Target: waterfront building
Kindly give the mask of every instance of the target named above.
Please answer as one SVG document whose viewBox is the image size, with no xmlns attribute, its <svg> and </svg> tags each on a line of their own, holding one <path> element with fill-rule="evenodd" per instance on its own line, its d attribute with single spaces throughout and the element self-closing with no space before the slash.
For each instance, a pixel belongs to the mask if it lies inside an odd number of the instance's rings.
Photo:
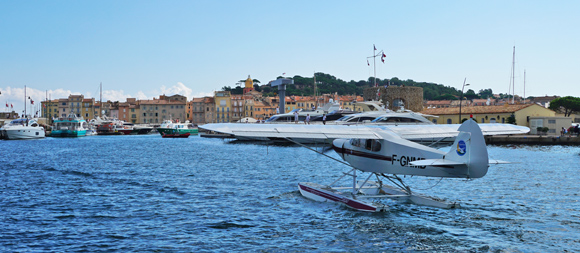
<svg viewBox="0 0 580 253">
<path fill-rule="evenodd" d="M 424 108 L 447 108 L 451 107 L 451 104 L 452 100 L 426 100 L 424 103 Z"/>
<path fill-rule="evenodd" d="M 538 127 L 545 127 L 549 130 L 544 134 L 553 135 L 560 135 L 561 129 L 563 128 L 568 129 L 572 124 L 572 118 L 568 117 L 530 117 L 529 120 L 530 134 L 541 134 L 538 131 Z"/>
<path fill-rule="evenodd" d="M 286 96 L 285 99 L 285 103 L 286 109 L 285 107 L 285 112 L 290 112 L 295 109 L 297 109 L 296 101 L 294 97 L 295 96 Z"/>
<path fill-rule="evenodd" d="M 216 123 L 220 123 L 231 122 L 231 112 L 231 93 L 228 91 L 217 91 L 214 93 L 215 105 L 215 121 Z"/>
<path fill-rule="evenodd" d="M 189 117 L 188 117 L 193 124 L 203 124 L 207 122 L 205 122 L 204 109 L 204 98 L 193 98 L 192 101 L 188 102 L 188 105 Z"/>
<path fill-rule="evenodd" d="M 294 98 L 296 102 L 296 108 L 299 109 L 307 110 L 311 110 L 315 107 L 316 103 L 316 101 L 313 96 L 295 96 Z"/>
<path fill-rule="evenodd" d="M 205 122 L 203 123 L 213 123 L 215 118 L 214 116 L 215 114 L 215 110 L 216 106 L 215 105 L 215 101 L 214 97 L 206 96 L 208 97 L 204 97 L 203 105 L 204 111 Z"/>
<path fill-rule="evenodd" d="M 52 124 L 52 119 L 61 117 L 62 118 L 67 117 L 71 113 L 73 113 L 79 117 L 83 117 L 85 119 L 92 119 L 95 115 L 96 111 L 96 103 L 94 98 L 85 98 L 84 95 L 69 95 L 69 98 L 64 98 L 56 99 L 45 101 L 41 101 L 42 107 L 42 113 L 44 118 L 45 116 L 48 120 L 47 124 Z"/>
<path fill-rule="evenodd" d="M 135 124 L 140 122 L 139 114 L 139 105 L 138 107 L 136 98 L 127 98 L 126 102 L 119 103 L 115 104 L 117 105 L 117 117 L 113 117 L 126 122 L 130 122 Z"/>
<path fill-rule="evenodd" d="M 231 121 L 233 122 L 237 122 L 239 120 L 244 117 L 245 113 L 244 112 L 244 104 L 245 102 L 244 95 L 237 94 L 233 94 L 231 95 L 232 113 L 232 117 Z"/>
<path fill-rule="evenodd" d="M 530 126 L 529 121 L 530 117 L 555 117 L 555 112 L 536 104 L 522 104 L 510 105 L 506 104 L 499 106 L 472 106 L 462 107 L 461 114 L 462 121 L 469 119 L 471 116 L 477 123 L 508 123 L 510 116 L 514 118 L 517 125 L 526 126 Z M 428 119 L 437 124 L 459 124 L 459 107 L 452 107 L 450 108 L 429 108 L 425 109 L 420 113 L 437 116 L 439 118 L 426 116 Z"/>
<path fill-rule="evenodd" d="M 43 101 L 41 102 L 43 110 L 42 111 L 43 117 L 47 118 L 48 120 L 48 124 L 52 124 L 52 119 L 55 117 L 59 117 L 58 114 L 58 104 L 59 100 L 57 99 L 52 99 L 54 100 Z"/>
<path fill-rule="evenodd" d="M 140 117 L 140 123 L 159 124 L 165 120 L 170 120 L 183 122 L 187 120 L 185 107 L 188 99 L 184 96 L 178 95 L 169 96 L 161 95 L 158 100 L 154 98 L 151 100 L 139 100 L 138 105 Z"/>
<path fill-rule="evenodd" d="M 339 96 L 339 101 L 338 101 L 342 109 L 346 110 L 359 111 L 359 112 L 364 110 L 364 108 L 360 106 L 357 107 L 357 105 L 354 101 L 358 102 L 362 102 L 364 101 L 363 97 L 360 96 L 350 95 Z"/>
</svg>

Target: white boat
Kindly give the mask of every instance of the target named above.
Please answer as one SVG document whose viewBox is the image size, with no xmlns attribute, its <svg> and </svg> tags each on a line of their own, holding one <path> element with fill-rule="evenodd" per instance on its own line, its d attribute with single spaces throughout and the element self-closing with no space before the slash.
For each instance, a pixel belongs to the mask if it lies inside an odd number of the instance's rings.
<svg viewBox="0 0 580 253">
<path fill-rule="evenodd" d="M 410 112 L 396 112 L 390 111 L 384 112 L 367 112 L 355 114 L 348 115 L 335 121 L 334 124 L 360 124 L 383 125 L 404 125 L 427 124 L 434 124 L 422 115 L 418 113 Z"/>
<path fill-rule="evenodd" d="M 22 139 L 34 139 L 45 138 L 45 131 L 44 127 L 40 126 L 40 125 L 36 119 L 29 119 L 23 118 L 21 119 L 17 119 L 13 120 L 9 123 L 0 128 L 0 131 L 2 131 L 2 136 L 7 139 L 11 140 Z"/>
<path fill-rule="evenodd" d="M 340 105 L 334 102 L 330 102 L 321 108 L 314 110 L 295 109 L 290 112 L 282 114 L 278 114 L 271 117 L 264 123 L 277 124 L 283 124 L 295 122 L 295 112 L 298 112 L 298 121 L 303 123 L 308 115 L 312 118 L 316 116 L 321 116 L 330 112 L 335 111 L 340 109 Z"/>
</svg>

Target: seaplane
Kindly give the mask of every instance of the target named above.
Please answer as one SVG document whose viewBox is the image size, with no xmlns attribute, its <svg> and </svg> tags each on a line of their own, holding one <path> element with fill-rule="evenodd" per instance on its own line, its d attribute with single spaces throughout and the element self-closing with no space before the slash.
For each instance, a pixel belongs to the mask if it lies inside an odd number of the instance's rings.
<svg viewBox="0 0 580 253">
<path fill-rule="evenodd" d="M 319 152 L 295 140 L 310 138 L 332 141 L 332 148 L 344 161 L 326 155 L 323 151 L 319 153 L 350 166 L 351 170 L 345 173 L 335 181 L 328 185 L 306 182 L 298 183 L 298 189 L 303 196 L 312 200 L 336 202 L 357 210 L 368 212 L 380 212 L 389 210 L 389 206 L 392 201 L 410 203 L 441 208 L 457 208 L 460 204 L 417 193 L 411 190 L 400 176 L 417 176 L 443 178 L 477 179 L 486 176 L 489 165 L 508 163 L 503 161 L 489 159 L 484 135 L 509 134 L 523 134 L 529 132 L 529 128 L 508 124 L 479 124 L 470 119 L 461 124 L 438 125 L 370 126 L 359 127 L 307 125 L 258 125 L 254 128 L 249 128 L 243 124 L 234 125 L 226 123 L 205 125 L 201 127 L 214 132 L 250 137 L 282 138 L 312 150 Z M 435 141 L 425 146 L 418 140 L 423 138 L 453 138 L 453 143 L 448 153 L 432 146 L 439 142 Z M 352 185 L 343 187 L 334 185 L 346 176 L 352 177 Z M 357 172 L 368 173 L 368 176 L 357 175 Z"/>
</svg>

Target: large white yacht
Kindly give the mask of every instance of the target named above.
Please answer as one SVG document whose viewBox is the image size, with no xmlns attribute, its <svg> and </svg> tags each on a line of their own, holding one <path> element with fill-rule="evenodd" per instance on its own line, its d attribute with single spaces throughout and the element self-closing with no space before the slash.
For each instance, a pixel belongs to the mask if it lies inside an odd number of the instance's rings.
<svg viewBox="0 0 580 253">
<path fill-rule="evenodd" d="M 298 111 L 299 122 L 304 122 L 308 114 L 312 118 L 316 116 L 320 116 L 336 110 L 340 110 L 340 104 L 333 102 L 329 102 L 321 108 L 314 110 L 295 109 L 288 113 L 274 115 L 264 122 L 267 123 L 275 123 L 282 124 L 291 123 L 295 122 L 295 117 L 294 113 Z"/>
<path fill-rule="evenodd" d="M 32 119 L 22 118 L 13 120 L 9 123 L 0 128 L 0 131 L 2 131 L 2 136 L 7 139 L 11 140 L 22 139 L 34 139 L 45 138 L 45 129 L 38 123 L 37 119 Z"/>
</svg>

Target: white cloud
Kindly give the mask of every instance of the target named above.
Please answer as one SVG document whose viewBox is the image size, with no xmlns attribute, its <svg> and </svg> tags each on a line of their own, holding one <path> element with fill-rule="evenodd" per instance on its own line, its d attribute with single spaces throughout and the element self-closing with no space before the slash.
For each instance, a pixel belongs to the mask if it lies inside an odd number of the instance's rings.
<svg viewBox="0 0 580 253">
<path fill-rule="evenodd" d="M 186 96 L 189 101 L 193 98 L 193 90 L 182 83 L 178 82 L 177 84 L 168 88 L 165 85 L 161 86 L 161 93 L 166 95 L 169 96 L 177 94 L 181 95 Z"/>
</svg>

